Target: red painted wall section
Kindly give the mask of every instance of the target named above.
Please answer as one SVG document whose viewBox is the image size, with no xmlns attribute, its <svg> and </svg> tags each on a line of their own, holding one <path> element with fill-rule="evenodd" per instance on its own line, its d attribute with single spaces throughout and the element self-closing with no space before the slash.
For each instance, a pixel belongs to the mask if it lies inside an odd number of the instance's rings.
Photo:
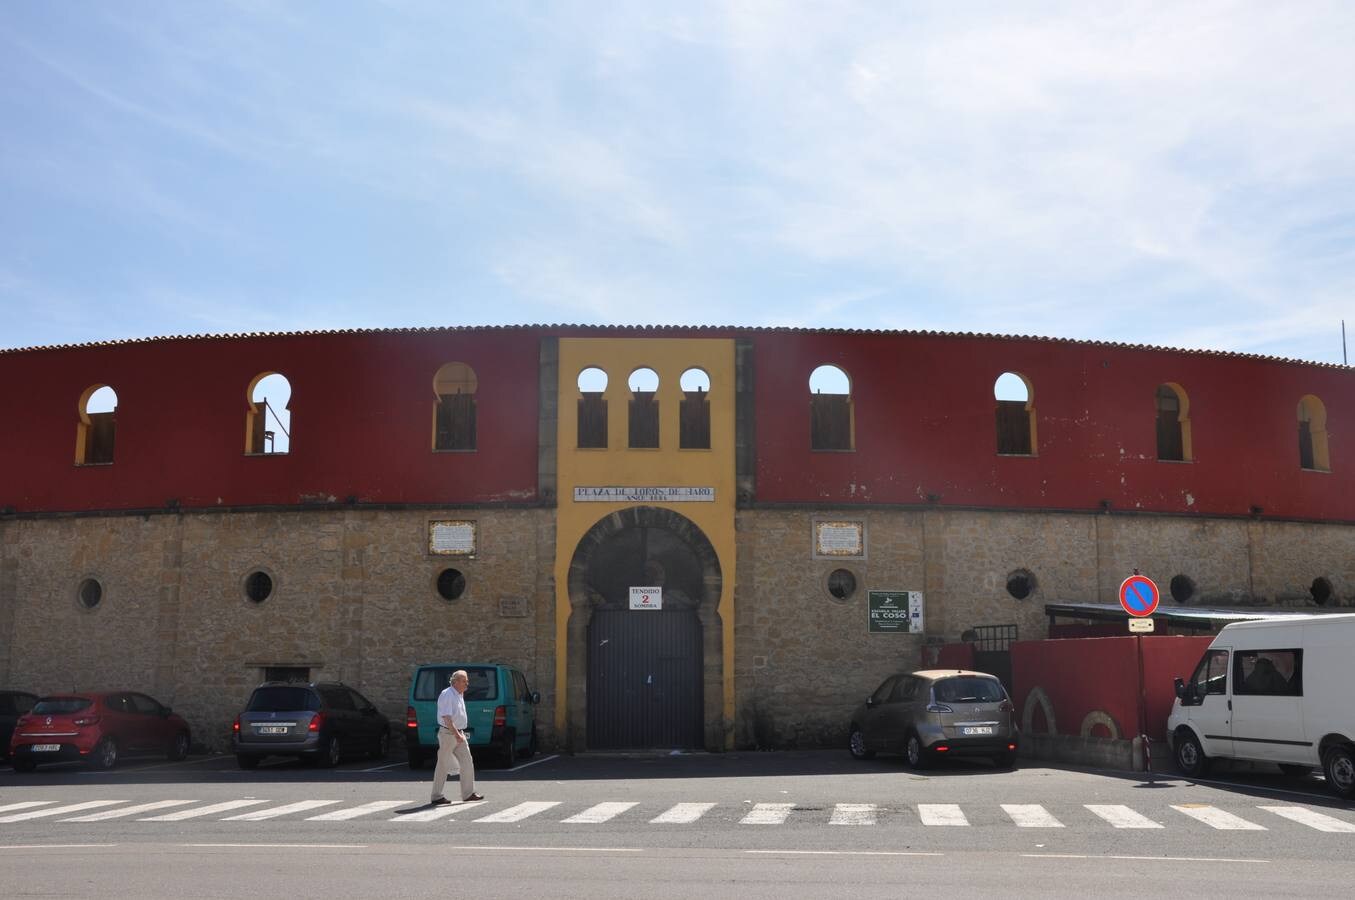
<svg viewBox="0 0 1355 900">
<path fill-rule="evenodd" d="M 1014 702 L 1022 722 L 1034 688 L 1041 688 L 1050 701 L 1058 734 L 1077 736 L 1087 714 L 1098 710 L 1113 717 L 1124 740 L 1139 732 L 1139 671 L 1137 643 L 1142 640 L 1148 736 L 1156 740 L 1165 738 L 1165 725 L 1175 697 L 1173 677 L 1189 675 L 1213 636 L 1176 636 L 1139 638 L 1126 636 L 1120 637 L 1013 642 L 1011 649 Z"/>
<path fill-rule="evenodd" d="M 946 669 L 962 669 L 973 670 L 975 661 L 974 645 L 970 643 L 952 643 L 936 646 L 924 646 L 923 650 L 924 660 L 924 666 L 929 668 Z"/>
<path fill-rule="evenodd" d="M 1355 378 L 1350 370 L 1299 363 L 1032 339 L 906 334 L 757 333 L 754 340 L 758 500 L 767 502 L 876 503 L 923 504 L 934 494 L 937 505 L 1098 510 L 1105 499 L 1116 510 L 1142 510 L 1183 514 L 1249 515 L 1255 505 L 1269 515 L 1298 518 L 1355 520 L 1355 442 L 1341 440 L 1344 411 L 1355 409 Z M 811 452 L 808 377 L 817 366 L 836 365 L 850 376 L 855 410 L 854 452 Z M 1029 458 L 996 455 L 994 383 L 1003 372 L 1021 373 L 1032 385 L 1037 417 L 1037 455 Z M 1164 462 L 1157 460 L 1155 389 L 1166 381 L 1182 385 L 1188 397 L 1195 462 Z M 1306 393 L 1320 397 L 1329 415 L 1331 473 L 1300 470 L 1296 407 Z"/>
<path fill-rule="evenodd" d="M 340 502 L 351 496 L 368 503 L 448 503 L 533 501 L 537 491 L 539 335 L 533 332 L 490 330 L 436 333 L 303 335 L 181 340 L 0 354 L 0 378 L 8 388 L 0 398 L 0 417 L 10 437 L 0 445 L 0 506 L 26 511 L 161 508 L 172 498 L 185 508 Z M 433 380 L 438 368 L 452 360 L 469 364 L 477 375 L 478 436 L 476 452 L 432 452 Z M 257 374 L 279 372 L 291 382 L 291 451 L 288 455 L 248 456 L 243 453 L 248 384 Z M 115 461 L 109 466 L 74 466 L 79 396 L 95 383 L 111 385 L 118 395 Z"/>
</svg>

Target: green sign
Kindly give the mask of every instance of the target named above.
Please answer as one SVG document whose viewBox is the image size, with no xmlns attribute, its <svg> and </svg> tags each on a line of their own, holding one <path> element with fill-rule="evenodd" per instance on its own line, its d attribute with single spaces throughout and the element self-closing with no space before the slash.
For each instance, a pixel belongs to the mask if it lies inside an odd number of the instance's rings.
<svg viewBox="0 0 1355 900">
<path fill-rule="evenodd" d="M 908 633 L 910 629 L 910 616 L 909 591 L 869 591 L 868 596 L 868 633 Z"/>
</svg>

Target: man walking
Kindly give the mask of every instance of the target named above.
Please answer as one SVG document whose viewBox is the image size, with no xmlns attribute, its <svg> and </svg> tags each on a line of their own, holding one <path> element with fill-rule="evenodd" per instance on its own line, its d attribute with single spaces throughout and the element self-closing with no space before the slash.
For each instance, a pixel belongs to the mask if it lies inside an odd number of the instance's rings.
<svg viewBox="0 0 1355 900">
<path fill-rule="evenodd" d="M 446 780 L 452 765 L 459 771 L 460 790 L 463 802 L 484 800 L 474 789 L 474 765 L 464 730 L 469 723 L 463 695 L 468 685 L 468 674 L 464 669 L 452 673 L 450 686 L 442 691 L 437 701 L 438 733 L 439 746 L 430 803 L 434 805 L 443 805 L 451 802 L 443 793 Z"/>
</svg>

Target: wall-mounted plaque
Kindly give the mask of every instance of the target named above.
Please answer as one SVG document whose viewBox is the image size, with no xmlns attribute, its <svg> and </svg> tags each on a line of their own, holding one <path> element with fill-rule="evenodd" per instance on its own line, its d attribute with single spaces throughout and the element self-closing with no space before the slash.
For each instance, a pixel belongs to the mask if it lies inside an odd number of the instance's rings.
<svg viewBox="0 0 1355 900">
<path fill-rule="evenodd" d="M 923 596 L 922 592 L 900 591 L 869 591 L 868 596 L 868 633 L 913 633 L 920 634 L 924 631 L 923 610 Z"/>
<path fill-rule="evenodd" d="M 435 555 L 466 556 L 474 556 L 476 552 L 476 525 L 475 521 L 451 520 L 429 522 L 429 553 Z"/>
<path fill-rule="evenodd" d="M 694 486 L 638 486 L 634 487 L 620 486 L 600 486 L 596 487 L 574 487 L 573 492 L 574 502 L 715 502 L 715 488 Z"/>
<path fill-rule="evenodd" d="M 814 555 L 821 557 L 861 557 L 865 556 L 864 523 L 859 521 L 815 521 L 813 525 L 814 529 Z"/>
<path fill-rule="evenodd" d="M 499 613 L 501 617 L 527 617 L 530 613 L 529 603 L 525 597 L 504 597 L 499 599 L 499 605 L 500 609 Z"/>
<path fill-rule="evenodd" d="M 658 586 L 631 586 L 629 590 L 630 610 L 662 610 L 662 589 Z"/>
</svg>

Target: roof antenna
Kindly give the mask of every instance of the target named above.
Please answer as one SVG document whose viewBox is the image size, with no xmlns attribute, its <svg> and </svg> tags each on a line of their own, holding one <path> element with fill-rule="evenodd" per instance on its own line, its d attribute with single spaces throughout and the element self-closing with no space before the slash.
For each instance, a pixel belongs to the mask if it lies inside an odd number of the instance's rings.
<svg viewBox="0 0 1355 900">
<path fill-rule="evenodd" d="M 1343 356 L 1343 365 L 1348 365 L 1348 361 L 1346 349 L 1346 336 L 1344 319 L 1341 320 L 1342 334 Z"/>
</svg>

